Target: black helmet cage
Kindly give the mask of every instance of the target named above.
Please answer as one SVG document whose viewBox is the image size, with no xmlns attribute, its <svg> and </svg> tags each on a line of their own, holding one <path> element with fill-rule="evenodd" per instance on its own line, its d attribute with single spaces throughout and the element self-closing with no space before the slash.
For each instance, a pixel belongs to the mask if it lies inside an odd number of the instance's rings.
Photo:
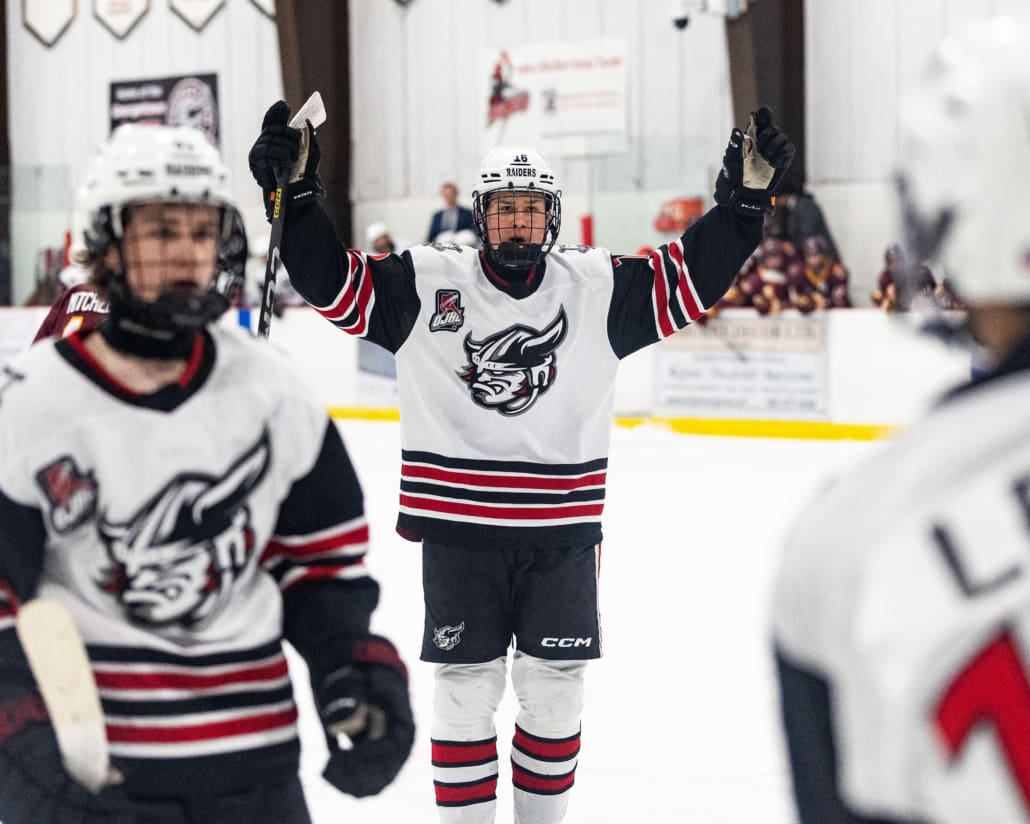
<svg viewBox="0 0 1030 824">
<path fill-rule="evenodd" d="M 232 206 L 219 206 L 219 235 L 216 257 L 212 262 L 210 289 L 200 295 L 184 296 L 163 294 L 153 301 L 141 301 L 132 291 L 126 278 L 123 245 L 125 211 L 136 204 L 128 203 L 123 206 L 117 224 L 122 230 L 116 231 L 111 206 L 105 206 L 95 211 L 86 235 L 87 250 L 96 258 L 93 282 L 108 294 L 109 298 L 122 304 L 138 319 L 157 330 L 200 328 L 223 314 L 229 306 L 229 300 L 243 285 L 248 248 L 242 215 Z M 122 263 L 122 272 L 114 272 L 103 261 L 103 254 L 112 246 L 116 248 Z M 142 201 L 193 204 L 204 203 L 193 199 L 181 201 L 171 199 L 163 201 Z"/>
<path fill-rule="evenodd" d="M 516 186 L 510 182 L 506 188 L 491 189 L 485 192 L 473 192 L 473 217 L 475 226 L 483 244 L 483 253 L 492 264 L 509 269 L 526 269 L 538 264 L 549 253 L 557 239 L 561 223 L 561 203 L 559 194 L 541 190 L 531 183 L 526 186 Z M 490 200 L 494 195 L 521 194 L 544 194 L 546 209 L 546 220 L 544 240 L 541 244 L 517 244 L 508 242 L 492 245 L 488 241 L 486 214 Z"/>
</svg>

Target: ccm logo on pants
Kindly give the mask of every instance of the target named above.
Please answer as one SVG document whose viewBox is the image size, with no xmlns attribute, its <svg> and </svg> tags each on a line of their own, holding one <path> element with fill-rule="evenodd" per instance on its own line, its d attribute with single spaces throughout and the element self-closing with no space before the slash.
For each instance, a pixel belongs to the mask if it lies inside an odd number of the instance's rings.
<svg viewBox="0 0 1030 824">
<path fill-rule="evenodd" d="M 560 648 L 569 648 L 585 646 L 587 647 L 591 646 L 592 638 L 562 638 L 546 637 L 542 639 L 541 644 L 543 647 Z"/>
</svg>

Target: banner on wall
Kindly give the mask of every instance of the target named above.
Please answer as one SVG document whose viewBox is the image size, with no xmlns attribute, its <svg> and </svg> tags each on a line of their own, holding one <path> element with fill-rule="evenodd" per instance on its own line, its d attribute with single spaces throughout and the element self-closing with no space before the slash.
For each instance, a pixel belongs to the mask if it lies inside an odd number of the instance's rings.
<svg viewBox="0 0 1030 824">
<path fill-rule="evenodd" d="M 170 8 L 189 25 L 197 31 L 201 31 L 209 23 L 212 18 L 225 4 L 225 0 L 168 0 Z"/>
<path fill-rule="evenodd" d="M 23 25 L 44 45 L 50 48 L 62 36 L 77 14 L 77 0 L 22 0 Z"/>
<path fill-rule="evenodd" d="M 483 51 L 481 74 L 483 81 L 482 139 L 484 151 L 498 144 L 545 145 L 556 153 L 584 155 L 625 151 L 627 135 L 626 44 L 625 38 L 601 38 L 588 41 L 525 45 L 501 50 L 492 49 Z"/>
<path fill-rule="evenodd" d="M 198 75 L 112 82 L 110 86 L 110 121 L 112 130 L 124 123 L 152 123 L 179 126 L 190 126 L 203 132 L 214 146 L 219 146 L 218 88 L 216 74 Z"/>
<path fill-rule="evenodd" d="M 695 324 L 663 341 L 657 348 L 655 359 L 655 402 L 661 414 L 694 417 L 825 420 L 829 418 L 828 352 L 825 314 L 763 316 L 725 312 L 703 325 Z"/>
<path fill-rule="evenodd" d="M 94 16 L 117 38 L 124 39 L 135 27 L 150 9 L 150 0 L 93 0 L 93 8 Z"/>
</svg>

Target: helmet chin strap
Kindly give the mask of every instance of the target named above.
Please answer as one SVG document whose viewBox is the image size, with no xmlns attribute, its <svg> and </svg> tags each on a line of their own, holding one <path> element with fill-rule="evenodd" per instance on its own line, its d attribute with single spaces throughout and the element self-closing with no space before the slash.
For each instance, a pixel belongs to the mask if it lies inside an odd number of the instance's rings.
<svg viewBox="0 0 1030 824">
<path fill-rule="evenodd" d="M 226 311 L 229 300 L 213 289 L 197 294 L 161 294 L 155 301 L 141 301 L 131 292 L 122 275 L 114 275 L 108 282 L 110 297 L 108 319 L 98 327 L 107 343 L 121 352 L 143 358 L 173 360 L 186 358 L 190 355 L 195 337 L 199 331 Z"/>
<path fill-rule="evenodd" d="M 487 246 L 485 250 L 491 262 L 502 270 L 512 271 L 523 274 L 543 259 L 545 253 L 541 244 L 525 243 L 518 243 L 506 241 L 494 246 Z"/>
</svg>

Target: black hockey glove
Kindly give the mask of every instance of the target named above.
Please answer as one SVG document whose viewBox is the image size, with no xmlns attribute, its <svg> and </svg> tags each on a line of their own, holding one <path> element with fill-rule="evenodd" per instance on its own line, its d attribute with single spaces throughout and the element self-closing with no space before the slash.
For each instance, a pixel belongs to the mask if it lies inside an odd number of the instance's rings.
<svg viewBox="0 0 1030 824">
<path fill-rule="evenodd" d="M 313 201 L 325 192 L 317 173 L 321 155 L 314 129 L 308 120 L 305 129 L 297 129 L 288 125 L 290 109 L 285 101 L 279 100 L 270 107 L 264 115 L 261 132 L 249 153 L 248 160 L 253 177 L 263 190 L 266 216 L 270 221 L 275 203 L 276 175 L 285 169 L 290 169 L 289 185 L 284 195 L 288 207 L 292 207 Z"/>
<path fill-rule="evenodd" d="M 370 635 L 352 643 L 348 662 L 324 675 L 317 675 L 312 668 L 312 685 L 329 746 L 330 756 L 322 777 L 341 791 L 358 798 L 376 794 L 392 782 L 406 761 L 413 745 L 415 730 L 408 689 L 406 668 L 393 645 L 386 638 Z M 341 734 L 350 739 L 351 748 L 343 748 L 337 740 Z"/>
<path fill-rule="evenodd" d="M 746 134 L 734 128 L 723 158 L 723 166 L 716 182 L 714 197 L 718 204 L 745 216 L 760 217 L 771 207 L 774 194 L 795 153 L 795 147 L 773 123 L 771 111 L 764 106 L 751 114 Z"/>
</svg>

